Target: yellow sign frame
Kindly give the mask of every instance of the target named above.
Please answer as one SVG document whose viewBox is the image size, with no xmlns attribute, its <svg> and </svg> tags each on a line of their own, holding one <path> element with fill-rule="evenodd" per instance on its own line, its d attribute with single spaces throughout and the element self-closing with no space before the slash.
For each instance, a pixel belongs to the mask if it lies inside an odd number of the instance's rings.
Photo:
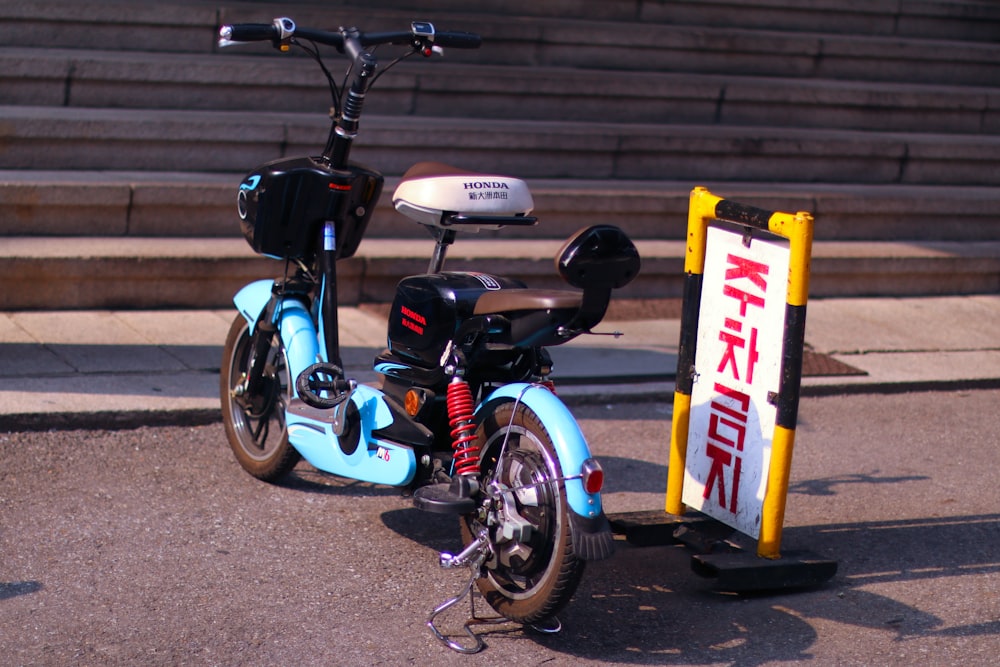
<svg viewBox="0 0 1000 667">
<path fill-rule="evenodd" d="M 758 556 L 771 559 L 779 558 L 800 392 L 806 309 L 808 294 L 814 218 L 807 212 L 788 213 L 771 211 L 744 205 L 716 196 L 703 187 L 695 187 L 690 195 L 685 263 L 685 278 L 676 384 L 674 396 L 665 512 L 676 515 L 684 514 L 685 506 L 681 500 L 686 462 L 699 312 L 709 223 L 718 220 L 768 232 L 788 239 L 790 255 L 779 389 L 774 401 L 777 413 L 757 551 Z"/>
</svg>

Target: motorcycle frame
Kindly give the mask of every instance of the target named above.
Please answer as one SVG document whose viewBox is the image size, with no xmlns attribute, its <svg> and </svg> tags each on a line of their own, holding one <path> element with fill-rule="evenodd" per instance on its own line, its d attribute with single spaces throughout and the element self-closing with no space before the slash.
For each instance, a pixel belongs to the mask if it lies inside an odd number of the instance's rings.
<svg viewBox="0 0 1000 667">
<path fill-rule="evenodd" d="M 553 440 L 559 462 L 566 479 L 566 497 L 570 510 L 582 520 L 596 520 L 603 515 L 601 493 L 587 493 L 579 473 L 585 462 L 592 457 L 588 444 L 573 415 L 561 400 L 545 387 L 522 382 L 515 382 L 498 387 L 478 405 L 475 413 L 478 422 L 499 403 L 513 401 L 522 403 L 538 416 Z M 335 302 L 333 320 L 320 323 L 314 320 L 311 307 L 300 295 L 282 297 L 274 281 L 263 279 L 246 285 L 234 297 L 235 306 L 251 326 L 255 336 L 261 327 L 275 326 L 281 338 L 290 377 L 294 377 L 319 359 L 326 361 L 339 356 L 339 349 L 332 355 L 320 341 L 330 337 L 320 335 L 320 328 L 328 330 L 337 326 Z M 335 474 L 351 475 L 340 470 L 343 466 L 330 464 L 337 459 L 334 452 L 324 452 L 312 447 L 304 447 L 292 432 L 310 422 L 313 429 L 319 428 L 330 438 L 329 449 L 338 451 L 337 437 L 328 421 L 308 420 L 286 409 L 286 419 L 291 443 L 311 465 Z M 375 420 L 364 433 L 387 427 L 392 417 L 391 409 L 377 409 L 386 401 L 383 392 L 361 385 L 350 399 L 362 414 L 370 413 Z M 392 482 L 381 479 L 361 480 L 403 487 L 412 481 L 416 468 L 416 452 L 392 442 L 370 437 L 365 444 L 369 449 L 388 446 L 414 461 L 409 477 Z M 296 393 L 293 382 L 289 388 L 293 397 Z"/>
<path fill-rule="evenodd" d="M 390 427 L 396 419 L 413 420 L 380 390 L 358 384 L 343 405 L 331 410 L 297 409 L 291 400 L 285 410 L 285 422 L 290 444 L 315 468 L 351 479 L 404 487 L 415 479 L 418 457 L 415 447 L 377 437 L 380 430 Z M 261 347 L 278 333 L 286 356 L 291 398 L 298 397 L 294 379 L 317 360 L 342 366 L 340 354 L 337 285 L 337 220 L 327 220 L 321 227 L 318 246 L 318 294 L 286 288 L 286 281 L 259 280 L 246 285 L 233 297 L 236 307 L 249 324 L 257 346 Z M 565 484 L 575 552 L 584 559 L 601 551 L 599 534 L 608 530 L 600 492 L 587 492 L 582 481 L 585 463 L 593 457 L 577 422 L 565 405 L 548 388 L 523 382 L 515 382 L 498 387 L 475 408 L 476 425 L 501 402 L 518 401 L 537 415 L 552 439 Z M 361 50 L 355 40 L 345 38 L 343 46 L 354 62 L 345 90 L 341 115 L 333 121 L 321 159 L 334 169 L 351 171 L 350 151 L 358 130 L 362 107 L 378 65 L 375 55 Z M 354 448 L 342 446 L 337 414 L 342 409 L 341 416 L 355 409 L 360 421 L 360 441 Z M 439 237 L 431 263 L 431 271 L 440 271 L 446 250 L 455 235 Z M 263 371 L 263 355 L 258 354 L 248 376 L 248 389 Z"/>
</svg>

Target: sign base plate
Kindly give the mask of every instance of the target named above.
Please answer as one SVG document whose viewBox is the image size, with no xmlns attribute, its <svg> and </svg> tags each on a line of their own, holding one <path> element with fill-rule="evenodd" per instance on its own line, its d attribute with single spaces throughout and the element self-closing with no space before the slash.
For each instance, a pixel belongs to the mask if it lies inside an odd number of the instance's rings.
<svg viewBox="0 0 1000 667">
<path fill-rule="evenodd" d="M 838 563 L 808 551 L 784 551 L 779 559 L 761 558 L 726 541 L 736 530 L 701 513 L 693 512 L 679 516 L 660 511 L 639 511 L 608 515 L 613 532 L 623 536 L 631 544 L 641 547 L 681 544 L 696 552 L 692 555 L 691 568 L 699 576 L 712 580 L 713 590 L 738 593 L 763 592 L 817 587 L 830 580 L 837 572 Z"/>
</svg>

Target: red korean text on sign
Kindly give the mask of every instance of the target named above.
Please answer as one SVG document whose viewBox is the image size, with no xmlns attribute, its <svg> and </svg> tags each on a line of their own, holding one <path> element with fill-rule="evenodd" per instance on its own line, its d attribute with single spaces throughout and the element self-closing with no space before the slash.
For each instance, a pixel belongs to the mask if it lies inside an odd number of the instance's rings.
<svg viewBox="0 0 1000 667">
<path fill-rule="evenodd" d="M 753 324 L 753 318 L 763 310 L 766 300 L 768 265 L 729 252 L 726 261 L 727 266 L 722 290 L 723 302 L 731 305 L 733 312 L 727 312 L 723 327 L 718 333 L 723 352 L 716 369 L 717 376 L 713 391 L 720 396 L 710 404 L 709 428 L 705 454 L 711 461 L 702 497 L 735 515 L 739 508 L 739 493 L 745 436 L 750 408 L 750 396 L 725 384 L 720 379 L 753 386 L 754 368 L 759 358 L 757 344 L 758 330 Z M 727 470 L 731 471 L 729 488 L 726 487 Z"/>
</svg>

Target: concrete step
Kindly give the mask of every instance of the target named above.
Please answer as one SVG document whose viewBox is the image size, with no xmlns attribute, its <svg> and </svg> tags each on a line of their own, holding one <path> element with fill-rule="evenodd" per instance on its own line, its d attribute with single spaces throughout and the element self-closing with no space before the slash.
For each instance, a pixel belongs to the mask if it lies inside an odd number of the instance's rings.
<svg viewBox="0 0 1000 667">
<path fill-rule="evenodd" d="M 65 238 L 6 237 L 0 240 L 0 310 L 199 308 L 227 307 L 234 292 L 250 280 L 281 274 L 283 262 L 256 257 L 241 239 Z M 811 265 L 810 295 L 815 296 L 903 296 L 990 293 L 1000 290 L 1000 242 L 831 242 L 814 243 Z M 429 238 L 419 249 L 413 240 L 366 239 L 354 258 L 340 262 L 338 276 L 341 304 L 391 301 L 396 283 L 403 276 L 425 272 L 433 243 Z M 535 241 L 465 238 L 453 245 L 445 268 L 452 270 L 472 270 L 520 278 L 533 287 L 564 288 L 552 265 L 562 241 L 547 239 Z M 622 299 L 653 299 L 676 298 L 682 296 L 684 241 L 638 240 L 642 269 L 636 280 L 617 294 Z"/>
<path fill-rule="evenodd" d="M 625 2 L 594 0 L 539 2 L 532 0 L 481 0 L 473 4 L 460 0 L 437 0 L 418 8 L 412 0 L 342 0 L 334 10 L 327 0 L 299 0 L 279 3 L 228 2 L 185 0 L 163 3 L 136 3 L 130 0 L 110 0 L 88 4 L 85 12 L 73 0 L 36 0 L 30 4 L 17 0 L 0 0 L 0 17 L 8 26 L 7 44 L 11 37 L 23 39 L 48 37 L 46 41 L 61 40 L 121 45 L 142 50 L 187 50 L 212 47 L 200 39 L 221 21 L 264 21 L 277 11 L 285 15 L 314 18 L 323 26 L 394 14 L 437 20 L 459 17 L 502 16 L 508 18 L 585 19 L 602 23 L 644 23 L 746 28 L 802 32 L 993 41 L 1000 35 L 1000 7 L 987 0 L 870 0 L 864 3 L 833 0 L 632 0 Z"/>
<path fill-rule="evenodd" d="M 579 121 L 602 121 L 612 117 L 623 123 L 679 123 L 995 134 L 1000 130 L 1000 87 L 911 84 L 656 72 L 618 72 L 552 67 L 521 67 L 442 63 L 403 63 L 381 80 L 366 104 L 368 114 Z M 10 105 L 159 109 L 324 112 L 329 106 L 329 94 L 316 63 L 300 58 L 241 56 L 226 58 L 201 55 L 0 47 L 0 99 Z M 249 79 L 240 73 L 254 72 Z"/>
<path fill-rule="evenodd" d="M 483 34 L 485 47 L 473 53 L 449 50 L 449 59 L 484 64 L 713 73 L 914 82 L 948 82 L 965 85 L 994 85 L 1000 44 L 993 43 L 997 12 L 988 6 L 969 3 L 967 15 L 956 9 L 962 29 L 955 30 L 953 39 L 910 37 L 900 34 L 844 34 L 826 31 L 817 13 L 810 33 L 773 29 L 767 15 L 782 13 L 782 5 L 771 5 L 755 20 L 766 29 L 715 19 L 715 25 L 670 24 L 672 9 L 663 9 L 660 22 L 637 13 L 633 21 L 584 20 L 586 6 L 555 17 L 420 10 L 421 17 L 437 20 L 441 29 L 465 29 Z M 207 2 L 141 4 L 108 2 L 80 11 L 78 4 L 61 1 L 26 4 L 7 0 L 0 2 L 0 43 L 7 45 L 207 53 L 214 51 L 215 32 L 220 22 L 270 21 L 275 10 L 269 5 L 234 5 L 221 7 Z M 321 26 L 356 23 L 368 31 L 408 26 L 414 11 L 345 7 L 336 12 L 313 4 L 283 5 L 279 13 L 292 16 L 302 25 Z M 941 3 L 924 4 L 930 16 L 948 16 Z M 237 47 L 240 52 L 266 53 L 269 46 Z M 898 8 L 890 15 L 897 24 L 901 19 Z M 686 20 L 695 21 L 697 14 L 689 14 Z M 744 12 L 752 10 L 747 3 L 742 3 Z M 647 16 L 658 14 L 648 6 Z"/>
<path fill-rule="evenodd" d="M 995 85 L 997 78 L 995 65 L 1000 44 L 981 42 L 947 41 L 810 33 L 801 33 L 692 26 L 667 26 L 652 24 L 606 26 L 592 35 L 570 21 L 553 20 L 544 26 L 544 34 L 535 54 L 507 62 L 511 64 L 571 66 L 581 68 L 697 72 L 789 77 L 925 83 L 949 82 L 964 85 Z"/>
<path fill-rule="evenodd" d="M 575 0 L 571 2 L 538 2 L 534 0 L 484 0 L 471 4 L 463 0 L 435 0 L 434 13 L 478 12 L 554 18 L 586 18 L 597 21 L 660 23 L 696 26 L 722 26 L 785 31 L 894 36 L 993 41 L 1000 37 L 1000 8 L 994 2 L 937 0 L 899 2 L 895 0 L 873 0 L 862 3 L 837 0 L 642 0 L 627 2 L 608 2 L 604 0 Z M 342 5 L 410 10 L 413 4 L 412 0 L 343 0 Z"/>
<path fill-rule="evenodd" d="M 475 170 L 515 174 L 525 178 L 542 178 L 859 183 L 872 184 L 1000 185 L 1000 136 L 928 134 L 799 128 L 755 128 L 722 126 L 627 124 L 368 116 L 352 157 L 377 166 L 387 175 L 397 175 L 419 160 L 433 159 L 460 164 Z M 210 171 L 240 172 L 281 155 L 313 154 L 325 142 L 327 120 L 306 114 L 151 110 L 91 109 L 8 106 L 0 108 L 0 169 L 40 169 Z"/>
<path fill-rule="evenodd" d="M 481 232 L 476 238 L 564 238 L 585 225 L 608 223 L 620 226 L 636 239 L 680 239 L 684 237 L 689 193 L 693 185 L 706 185 L 721 196 L 771 210 L 808 211 L 816 216 L 815 238 L 819 240 L 874 241 L 906 240 L 923 241 L 988 241 L 1000 239 L 1000 189 L 991 187 L 719 182 L 529 179 L 539 223 L 533 227 L 511 227 L 495 232 Z M 235 193 L 241 174 L 221 173 L 64 171 L 0 171 L 0 211 L 4 212 L 3 233 L 9 236 L 60 236 L 236 238 L 240 235 L 235 212 Z M 390 177 L 366 233 L 370 239 L 400 238 L 428 239 L 426 231 L 394 211 L 390 197 L 399 179 Z"/>
<path fill-rule="evenodd" d="M 553 2 L 444 0 L 418 12 L 401 0 L 348 0 L 334 8 L 318 0 L 270 4 L 183 0 L 161 3 L 0 0 L 0 136 L 0 254 L 0 309 L 227 307 L 232 293 L 247 281 L 280 272 L 280 263 L 254 256 L 239 236 L 232 204 L 241 172 L 278 156 L 315 152 L 325 139 L 327 98 L 313 64 L 257 43 L 217 52 L 215 36 L 219 22 L 268 21 L 274 14 L 292 15 L 302 25 L 356 24 L 371 31 L 406 26 L 412 18 L 431 18 L 441 29 L 470 29 L 485 35 L 484 48 L 471 53 L 450 49 L 442 62 L 406 63 L 378 84 L 354 157 L 388 173 L 390 185 L 414 161 L 433 159 L 528 178 L 534 191 L 541 225 L 464 238 L 453 248 L 448 266 L 519 276 L 535 286 L 558 286 L 551 260 L 563 237 L 583 224 L 614 221 L 639 240 L 644 272 L 621 296 L 660 299 L 680 296 L 687 192 L 700 183 L 730 198 L 770 208 L 812 210 L 819 220 L 812 264 L 814 296 L 994 293 L 1000 281 L 998 238 L 1000 5 L 990 2 L 807 0 L 654 0 Z M 357 257 L 341 264 L 343 302 L 389 301 L 399 276 L 425 271 L 431 243 L 423 230 L 394 213 L 385 197 Z"/>
</svg>

